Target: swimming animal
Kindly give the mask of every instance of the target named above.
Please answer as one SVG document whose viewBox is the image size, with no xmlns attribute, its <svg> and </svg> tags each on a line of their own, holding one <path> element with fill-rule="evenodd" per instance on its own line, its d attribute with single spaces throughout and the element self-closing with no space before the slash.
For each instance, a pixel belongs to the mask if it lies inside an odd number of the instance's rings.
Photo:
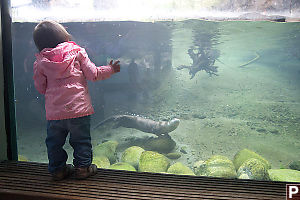
<svg viewBox="0 0 300 200">
<path fill-rule="evenodd" d="M 138 116 L 126 115 L 116 115 L 104 120 L 97 124 L 94 128 L 95 129 L 99 128 L 101 126 L 108 125 L 114 128 L 123 127 L 129 128 L 133 128 L 144 132 L 151 133 L 155 134 L 155 135 L 159 136 L 167 134 L 171 132 L 177 128 L 180 122 L 180 120 L 176 118 L 173 119 L 169 121 L 156 121 Z"/>
<path fill-rule="evenodd" d="M 218 71 L 216 66 L 214 66 L 215 60 L 219 57 L 220 53 L 219 51 L 214 49 L 206 50 L 199 48 L 195 50 L 194 49 L 190 49 L 189 48 L 188 53 L 191 58 L 193 62 L 191 66 L 182 65 L 176 68 L 179 70 L 186 68 L 189 69 L 189 73 L 191 76 L 191 78 L 189 79 L 195 78 L 194 77 L 198 71 L 204 70 L 205 71 L 211 76 L 212 75 L 217 75 L 217 73 Z"/>
</svg>

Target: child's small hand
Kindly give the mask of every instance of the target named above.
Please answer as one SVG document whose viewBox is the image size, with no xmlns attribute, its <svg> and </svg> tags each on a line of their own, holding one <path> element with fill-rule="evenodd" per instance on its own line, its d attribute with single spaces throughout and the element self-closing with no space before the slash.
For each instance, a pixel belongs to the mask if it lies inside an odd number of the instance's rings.
<svg viewBox="0 0 300 200">
<path fill-rule="evenodd" d="M 120 61 L 118 59 L 117 61 L 113 63 L 113 60 L 111 60 L 109 64 L 113 69 L 114 71 L 114 73 L 120 72 L 120 63 L 119 65 Z"/>
</svg>

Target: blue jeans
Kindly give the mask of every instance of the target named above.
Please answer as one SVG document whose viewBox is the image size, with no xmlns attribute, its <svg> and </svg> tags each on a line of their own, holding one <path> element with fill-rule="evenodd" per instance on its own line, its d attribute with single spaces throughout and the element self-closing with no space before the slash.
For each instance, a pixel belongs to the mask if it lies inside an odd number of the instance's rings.
<svg viewBox="0 0 300 200">
<path fill-rule="evenodd" d="M 73 148 L 74 152 L 72 153 L 74 158 L 73 163 L 75 167 L 86 167 L 90 165 L 92 161 L 92 148 L 90 132 L 90 116 L 76 118 L 60 120 L 47 120 L 47 134 L 46 143 L 48 155 L 49 162 L 48 169 L 51 174 L 62 169 L 66 166 L 66 164 L 68 157 L 67 152 L 63 149 L 68 133 L 70 133 L 69 143 Z"/>
</svg>

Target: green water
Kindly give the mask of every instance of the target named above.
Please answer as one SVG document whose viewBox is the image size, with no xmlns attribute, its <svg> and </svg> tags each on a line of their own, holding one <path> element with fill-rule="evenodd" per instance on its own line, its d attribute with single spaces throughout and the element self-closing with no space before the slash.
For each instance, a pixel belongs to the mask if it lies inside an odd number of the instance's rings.
<svg viewBox="0 0 300 200">
<path fill-rule="evenodd" d="M 96 112 L 93 118 L 92 125 L 110 116 L 120 114 L 137 114 L 157 121 L 170 119 L 175 117 L 181 120 L 179 127 L 168 135 L 176 142 L 176 146 L 172 152 L 181 152 L 181 157 L 177 160 L 192 168 L 198 160 L 205 160 L 214 155 L 222 155 L 232 159 L 239 150 L 247 148 L 259 154 L 269 161 L 273 168 L 286 167 L 289 162 L 300 159 L 300 23 L 250 22 L 215 22 L 190 20 L 179 22 L 163 22 L 149 23 L 127 22 L 71 23 L 65 24 L 78 43 L 86 48 L 91 58 L 97 65 L 104 64 L 109 58 L 120 59 L 122 65 L 121 73 L 106 81 L 90 84 L 90 91 Z M 18 137 L 19 154 L 25 156 L 32 161 L 48 162 L 44 141 L 46 133 L 43 105 L 43 97 L 36 92 L 33 86 L 31 66 L 34 60 L 34 47 L 31 41 L 31 32 L 34 24 L 14 23 L 15 82 L 17 105 Z M 136 130 L 121 127 L 114 129 L 100 128 L 91 132 L 94 146 L 106 140 L 117 140 L 120 146 L 117 150 L 119 154 L 126 148 L 135 144 L 134 141 L 145 141 L 153 135 Z M 192 66 L 192 60 L 187 51 L 195 47 L 218 50 L 220 54 L 213 64 L 218 67 L 217 76 L 209 74 L 202 70 L 196 73 L 192 80 L 188 69 L 177 70 L 180 65 Z M 138 89 L 131 88 L 126 67 L 134 56 L 139 67 L 137 81 Z M 72 160 L 71 148 L 67 144 L 70 160 Z M 18 40 L 20 34 L 24 35 Z"/>
</svg>

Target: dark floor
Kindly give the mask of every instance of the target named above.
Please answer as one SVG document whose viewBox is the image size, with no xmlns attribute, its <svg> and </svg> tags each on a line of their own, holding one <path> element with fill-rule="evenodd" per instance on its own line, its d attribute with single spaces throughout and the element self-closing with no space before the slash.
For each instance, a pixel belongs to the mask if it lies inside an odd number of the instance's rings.
<svg viewBox="0 0 300 200">
<path fill-rule="evenodd" d="M 286 183 L 282 182 L 270 182 L 245 180 L 225 179 L 191 176 L 178 176 L 166 174 L 141 173 L 125 171 L 119 171 L 99 169 L 97 175 L 84 180 L 76 180 L 73 178 L 58 182 L 51 181 L 51 177 L 48 173 L 46 164 L 27 162 L 2 162 L 0 165 L 0 200 L 21 200 L 70 199 L 111 199 L 116 200 L 123 199 L 136 199 L 140 200 L 149 199 L 170 200 L 183 199 L 187 200 L 192 199 L 255 199 L 260 200 L 267 199 L 271 200 L 280 199 L 285 199 Z"/>
</svg>

